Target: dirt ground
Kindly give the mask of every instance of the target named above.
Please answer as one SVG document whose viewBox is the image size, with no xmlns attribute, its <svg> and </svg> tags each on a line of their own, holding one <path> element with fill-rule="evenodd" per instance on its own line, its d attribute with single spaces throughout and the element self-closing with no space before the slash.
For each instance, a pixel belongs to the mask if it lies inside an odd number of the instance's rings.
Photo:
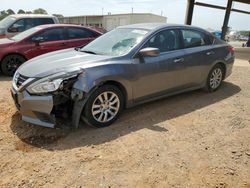
<svg viewBox="0 0 250 188">
<path fill-rule="evenodd" d="M 199 90 L 171 97 L 158 101 L 139 106 L 125 111 L 116 123 L 108 128 L 98 129 L 84 125 L 80 130 L 60 129 L 51 129 L 30 125 L 20 120 L 20 116 L 16 111 L 10 95 L 11 78 L 0 77 L 0 181 L 0 187 L 120 187 L 211 187 L 222 188 L 229 187 L 236 188 L 241 187 L 250 188 L 250 66 L 248 61 L 237 60 L 232 74 L 217 92 L 209 94 Z"/>
</svg>

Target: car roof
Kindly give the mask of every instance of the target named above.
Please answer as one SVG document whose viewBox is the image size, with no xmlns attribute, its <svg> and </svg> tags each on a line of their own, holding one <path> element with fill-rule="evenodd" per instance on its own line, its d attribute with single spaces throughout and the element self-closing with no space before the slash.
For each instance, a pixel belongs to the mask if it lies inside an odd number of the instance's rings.
<svg viewBox="0 0 250 188">
<path fill-rule="evenodd" d="M 143 29 L 152 31 L 164 28 L 178 27 L 185 28 L 189 28 L 198 29 L 203 31 L 207 31 L 203 29 L 198 27 L 188 25 L 180 24 L 161 23 L 139 23 L 141 24 L 136 24 L 121 26 L 117 28 L 126 28 L 139 29 Z"/>
<path fill-rule="evenodd" d="M 88 29 L 96 32 L 102 34 L 101 32 L 93 28 L 88 27 L 79 25 L 69 24 L 44 24 L 46 25 L 42 25 L 36 26 L 36 28 L 43 29 L 51 28 L 60 27 L 75 27 Z"/>
<path fill-rule="evenodd" d="M 12 14 L 14 15 L 10 15 L 10 17 L 19 18 L 53 18 L 56 16 L 51 15 L 37 14 Z"/>
</svg>

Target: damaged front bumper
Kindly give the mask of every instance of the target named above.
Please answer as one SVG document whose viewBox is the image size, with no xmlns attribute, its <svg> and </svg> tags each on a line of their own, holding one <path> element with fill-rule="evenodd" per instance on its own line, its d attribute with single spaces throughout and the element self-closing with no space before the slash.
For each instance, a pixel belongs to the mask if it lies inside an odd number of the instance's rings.
<svg viewBox="0 0 250 188">
<path fill-rule="evenodd" d="M 54 128 L 56 124 L 56 120 L 55 115 L 51 114 L 54 104 L 52 95 L 40 96 L 34 96 L 30 95 L 27 91 L 19 92 L 12 88 L 11 91 L 12 96 L 14 100 L 15 104 L 17 108 L 20 112 L 22 117 L 22 120 L 30 123 L 46 127 L 53 128 Z"/>
<path fill-rule="evenodd" d="M 39 94 L 32 94 L 29 88 L 33 84 L 39 81 L 34 78 L 30 78 L 22 75 L 18 73 L 16 73 L 13 79 L 12 87 L 11 92 L 13 98 L 16 106 L 22 117 L 22 120 L 30 123 L 46 127 L 53 128 L 57 125 L 57 118 L 66 119 L 64 118 L 71 119 L 73 127 L 77 128 L 78 127 L 82 110 L 87 99 L 85 94 L 87 93 L 82 90 L 76 88 L 78 87 L 74 87 L 75 83 L 80 75 L 79 74 L 79 70 L 77 73 L 76 71 L 70 74 L 60 75 L 55 76 L 43 78 L 45 82 L 48 80 L 58 79 L 58 76 L 62 76 L 63 80 L 60 87 L 50 92 L 46 92 Z"/>
</svg>

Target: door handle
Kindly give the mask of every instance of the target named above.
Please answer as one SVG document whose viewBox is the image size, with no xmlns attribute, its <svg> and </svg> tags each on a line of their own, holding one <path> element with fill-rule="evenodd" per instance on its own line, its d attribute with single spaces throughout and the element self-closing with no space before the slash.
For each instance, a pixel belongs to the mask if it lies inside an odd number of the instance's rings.
<svg viewBox="0 0 250 188">
<path fill-rule="evenodd" d="M 216 54 L 212 51 L 208 52 L 207 51 L 206 55 L 211 55 Z"/>
<path fill-rule="evenodd" d="M 184 62 L 184 58 L 178 58 L 174 60 L 174 63 L 180 63 Z"/>
</svg>

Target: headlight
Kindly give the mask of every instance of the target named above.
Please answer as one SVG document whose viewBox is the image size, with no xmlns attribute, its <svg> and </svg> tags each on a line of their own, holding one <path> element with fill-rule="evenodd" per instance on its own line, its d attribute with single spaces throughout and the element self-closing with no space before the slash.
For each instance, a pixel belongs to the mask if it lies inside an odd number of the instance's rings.
<svg viewBox="0 0 250 188">
<path fill-rule="evenodd" d="M 57 79 L 55 80 L 42 82 L 40 83 L 35 83 L 30 85 L 27 89 L 29 92 L 34 94 L 45 93 L 52 92 L 58 90 L 58 89 L 61 85 L 63 81 L 63 79 Z"/>
<path fill-rule="evenodd" d="M 80 69 L 76 69 L 78 70 L 71 70 L 71 71 L 66 73 L 64 72 L 60 72 L 41 79 L 33 83 L 27 87 L 28 92 L 32 94 L 39 94 L 53 92 L 63 87 L 63 81 L 76 77 L 81 73 L 82 74 L 84 74 L 84 70 Z"/>
</svg>

